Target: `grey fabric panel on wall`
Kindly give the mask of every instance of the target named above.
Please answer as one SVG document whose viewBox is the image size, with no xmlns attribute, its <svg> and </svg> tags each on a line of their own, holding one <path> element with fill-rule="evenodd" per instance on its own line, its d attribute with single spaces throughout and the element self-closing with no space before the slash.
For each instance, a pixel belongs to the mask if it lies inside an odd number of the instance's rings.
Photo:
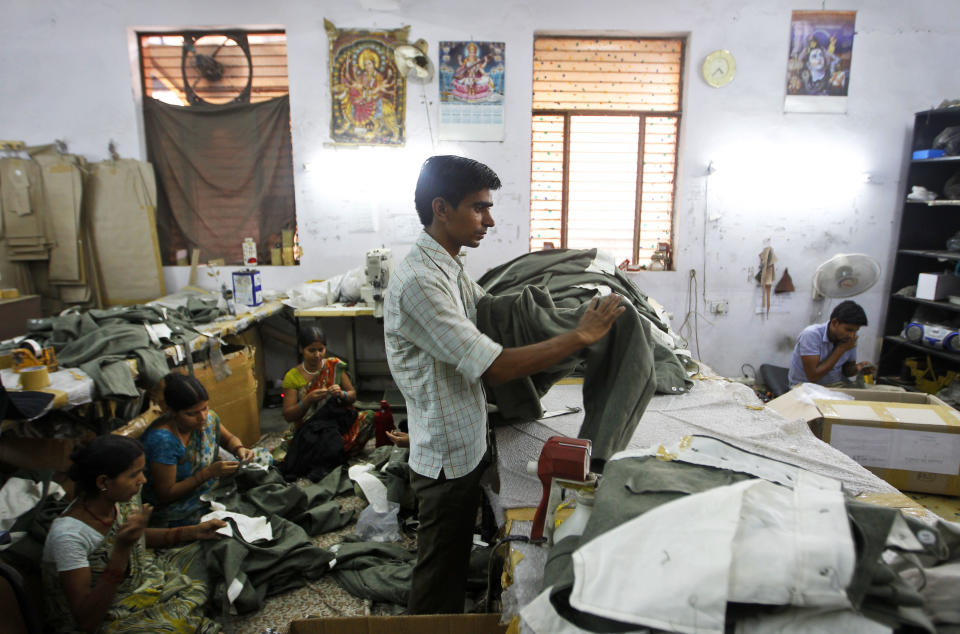
<svg viewBox="0 0 960 634">
<path fill-rule="evenodd" d="M 151 99 L 144 99 L 144 118 L 149 160 L 156 167 L 160 196 L 157 217 L 165 263 L 174 264 L 176 249 L 200 248 L 203 260 L 223 257 L 229 265 L 243 262 L 241 242 L 251 236 L 257 244 L 261 261 L 269 260 L 270 247 L 281 240 L 281 230 L 295 227 L 295 210 L 289 96 L 254 104 L 174 106 Z"/>
</svg>

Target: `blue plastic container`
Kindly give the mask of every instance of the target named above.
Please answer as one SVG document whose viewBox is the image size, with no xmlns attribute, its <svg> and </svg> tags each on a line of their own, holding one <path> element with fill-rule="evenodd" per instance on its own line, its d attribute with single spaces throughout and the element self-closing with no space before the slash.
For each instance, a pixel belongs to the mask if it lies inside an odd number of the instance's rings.
<svg viewBox="0 0 960 634">
<path fill-rule="evenodd" d="M 920 150 L 914 151 L 912 156 L 914 160 L 923 159 L 927 159 L 936 158 L 944 156 L 945 151 L 941 149 L 926 149 L 924 150 Z"/>
</svg>

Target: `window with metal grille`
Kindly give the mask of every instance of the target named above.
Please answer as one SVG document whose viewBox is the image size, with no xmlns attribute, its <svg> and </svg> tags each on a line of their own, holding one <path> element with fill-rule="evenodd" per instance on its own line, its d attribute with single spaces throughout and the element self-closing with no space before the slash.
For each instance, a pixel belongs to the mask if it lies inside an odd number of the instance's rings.
<svg viewBox="0 0 960 634">
<path fill-rule="evenodd" d="M 241 245 L 249 237 L 256 243 L 258 263 L 296 264 L 298 248 L 288 249 L 283 237 L 287 231 L 297 233 L 285 33 L 281 30 L 257 31 L 230 28 L 205 31 L 186 29 L 175 32 L 138 33 L 147 157 L 154 167 L 158 189 L 157 223 L 164 263 L 182 262 L 190 249 L 199 249 L 202 260 L 222 260 L 228 264 L 248 263 Z"/>
<path fill-rule="evenodd" d="M 628 259 L 633 265 L 648 265 L 655 253 L 672 252 L 672 231 L 684 42 L 676 38 L 584 38 L 536 36 L 534 46 L 530 251 L 553 247 L 600 248 L 613 252 L 618 263 Z"/>
<path fill-rule="evenodd" d="M 289 90 L 285 31 L 258 32 L 233 30 L 209 32 L 187 30 L 168 33 L 139 33 L 140 57 L 144 95 L 173 105 L 208 104 L 224 104 L 236 101 L 256 103 L 288 94 Z"/>
</svg>

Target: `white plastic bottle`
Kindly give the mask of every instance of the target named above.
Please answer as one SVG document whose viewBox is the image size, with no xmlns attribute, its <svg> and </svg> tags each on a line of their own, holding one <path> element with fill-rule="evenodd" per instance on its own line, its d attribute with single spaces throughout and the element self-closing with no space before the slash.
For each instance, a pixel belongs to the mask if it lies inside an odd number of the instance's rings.
<svg viewBox="0 0 960 634">
<path fill-rule="evenodd" d="M 250 266 L 254 266 L 258 264 L 257 255 L 257 247 L 252 237 L 246 237 L 242 244 L 244 264 Z"/>
<path fill-rule="evenodd" d="M 553 535 L 553 543 L 557 543 L 565 537 L 573 535 L 578 535 L 582 534 L 593 510 L 594 494 L 592 491 L 582 490 L 575 490 L 576 506 L 573 513 L 557 527 Z"/>
</svg>

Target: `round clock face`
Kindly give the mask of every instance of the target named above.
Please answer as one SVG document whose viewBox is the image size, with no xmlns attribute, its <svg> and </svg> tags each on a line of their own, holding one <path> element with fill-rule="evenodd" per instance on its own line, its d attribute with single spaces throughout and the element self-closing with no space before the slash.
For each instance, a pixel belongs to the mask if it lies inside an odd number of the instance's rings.
<svg viewBox="0 0 960 634">
<path fill-rule="evenodd" d="M 724 86 L 732 81 L 735 75 L 736 69 L 736 63 L 732 54 L 726 50 L 716 50 L 706 56 L 702 66 L 702 74 L 705 81 L 710 85 L 714 87 L 720 87 Z"/>
</svg>

